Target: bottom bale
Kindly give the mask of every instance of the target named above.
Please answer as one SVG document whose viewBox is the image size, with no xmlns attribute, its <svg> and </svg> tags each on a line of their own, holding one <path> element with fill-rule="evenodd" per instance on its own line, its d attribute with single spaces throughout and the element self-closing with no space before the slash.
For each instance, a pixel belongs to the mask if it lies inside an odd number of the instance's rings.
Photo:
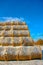
<svg viewBox="0 0 43 65">
<path fill-rule="evenodd" d="M 12 60 L 18 60 L 18 56 L 16 55 L 8 55 L 8 54 L 4 56 L 4 60 L 7 61 L 12 61 L 10 60 L 14 61 Z"/>
<path fill-rule="evenodd" d="M 4 59 L 5 61 L 4 56 L 0 56 L 0 61 L 4 61 Z"/>
<path fill-rule="evenodd" d="M 41 57 L 41 53 L 40 55 L 36 54 L 38 55 L 34 54 L 34 57 L 33 54 L 31 58 L 32 60 L 39 59 L 43 59 Z"/>
<path fill-rule="evenodd" d="M 19 60 L 31 60 L 31 57 L 29 56 L 25 56 L 21 55 L 23 56 L 19 56 Z"/>
<path fill-rule="evenodd" d="M 42 51 L 40 47 L 41 46 L 33 46 L 31 49 L 31 59 L 41 59 L 42 57 Z"/>
<path fill-rule="evenodd" d="M 8 61 L 14 60 L 18 60 L 18 55 L 20 47 L 16 47 L 10 46 L 6 46 L 6 51 L 4 55 L 6 61 L 7 61 L 10 60 Z"/>
<path fill-rule="evenodd" d="M 19 57 L 18 55 L 19 60 L 31 60 L 31 48 L 28 46 L 22 46 L 19 52 Z"/>
<path fill-rule="evenodd" d="M 13 60 L 26 60 L 37 59 L 41 59 L 42 57 L 42 51 L 40 47 L 41 46 L 15 46 L 17 47 L 11 46 L 0 46 L 0 60 L 10 61 Z"/>
</svg>

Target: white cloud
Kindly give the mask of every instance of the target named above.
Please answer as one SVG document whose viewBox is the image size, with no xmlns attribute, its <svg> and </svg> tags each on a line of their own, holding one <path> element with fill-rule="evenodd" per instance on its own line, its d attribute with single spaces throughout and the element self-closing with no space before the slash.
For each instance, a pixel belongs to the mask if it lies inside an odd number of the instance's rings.
<svg viewBox="0 0 43 65">
<path fill-rule="evenodd" d="M 24 18 L 20 17 L 19 18 L 17 17 L 13 18 L 15 17 L 0 17 L 0 20 L 3 21 L 24 21 Z"/>
</svg>

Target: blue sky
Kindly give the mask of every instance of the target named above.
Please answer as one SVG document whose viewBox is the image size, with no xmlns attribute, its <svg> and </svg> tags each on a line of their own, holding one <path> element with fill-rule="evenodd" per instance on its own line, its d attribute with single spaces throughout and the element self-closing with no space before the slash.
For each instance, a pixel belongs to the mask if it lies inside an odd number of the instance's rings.
<svg viewBox="0 0 43 65">
<path fill-rule="evenodd" d="M 10 17 L 15 18 L 21 18 L 25 20 L 27 25 L 28 25 L 28 29 L 30 30 L 30 35 L 31 33 L 32 38 L 36 40 L 36 39 L 41 38 L 43 39 L 43 0 L 0 0 L 0 20 L 4 20 L 1 18 L 5 17 L 9 17 L 12 18 Z"/>
</svg>

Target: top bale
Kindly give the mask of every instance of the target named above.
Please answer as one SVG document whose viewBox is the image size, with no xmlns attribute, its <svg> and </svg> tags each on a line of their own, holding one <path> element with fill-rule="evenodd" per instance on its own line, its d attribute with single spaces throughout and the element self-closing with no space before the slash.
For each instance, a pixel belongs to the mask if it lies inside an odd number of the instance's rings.
<svg viewBox="0 0 43 65">
<path fill-rule="evenodd" d="M 6 24 L 4 25 L 12 25 L 13 22 L 9 21 L 4 23 Z"/>
<path fill-rule="evenodd" d="M 26 25 L 26 23 L 25 22 L 17 21 L 9 21 L 4 23 L 6 24 L 4 25 Z"/>
<path fill-rule="evenodd" d="M 21 25 L 26 25 L 26 23 L 24 22 L 18 22 L 20 26 Z"/>
<path fill-rule="evenodd" d="M 26 25 L 26 23 L 25 22 L 17 21 L 13 21 L 13 23 L 11 24 L 16 25 Z"/>
</svg>

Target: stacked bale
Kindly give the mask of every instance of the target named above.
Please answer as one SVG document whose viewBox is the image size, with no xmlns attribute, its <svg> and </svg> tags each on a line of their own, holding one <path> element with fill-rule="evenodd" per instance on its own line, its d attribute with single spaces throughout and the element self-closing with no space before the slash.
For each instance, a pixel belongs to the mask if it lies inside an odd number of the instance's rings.
<svg viewBox="0 0 43 65">
<path fill-rule="evenodd" d="M 4 29 L 7 30 L 11 30 L 12 28 L 12 26 L 11 25 L 8 25 L 4 26 Z"/>
<path fill-rule="evenodd" d="M 28 46 L 22 46 L 19 52 L 19 60 L 31 60 L 31 48 Z"/>
<path fill-rule="evenodd" d="M 8 45 L 13 46 L 13 42 L 12 44 L 13 40 L 13 37 L 0 37 L 0 45 L 5 46 L 10 46 Z"/>
<path fill-rule="evenodd" d="M 22 38 L 20 37 L 13 37 L 13 46 L 22 46 Z"/>
<path fill-rule="evenodd" d="M 4 31 L 3 34 L 4 37 L 13 37 L 13 31 L 11 30 L 6 30 L 8 31 Z"/>
<path fill-rule="evenodd" d="M 26 25 L 26 23 L 24 22 L 18 22 L 19 25 Z"/>
<path fill-rule="evenodd" d="M 34 46 L 34 42 L 31 37 L 22 37 L 24 47 L 25 46 Z"/>
<path fill-rule="evenodd" d="M 42 52 L 40 48 L 40 46 L 33 46 L 35 45 L 34 42 L 30 36 L 30 31 L 29 33 L 28 28 L 25 22 L 13 21 L 14 22 L 8 21 L 10 22 L 0 22 L 0 60 L 25 60 L 38 59 L 38 58 L 41 59 L 42 57 Z"/>
<path fill-rule="evenodd" d="M 37 46 L 32 46 L 31 51 L 31 59 L 42 59 L 42 51 L 40 46 L 39 45 Z"/>
<path fill-rule="evenodd" d="M 4 23 L 6 24 L 4 25 L 12 25 L 13 22 L 9 21 Z"/>
<path fill-rule="evenodd" d="M 42 52 L 40 46 L 22 46 L 19 52 L 19 60 L 26 60 L 37 59 L 41 59 L 42 57 Z"/>
<path fill-rule="evenodd" d="M 18 60 L 18 55 L 20 48 L 21 47 L 18 47 L 9 46 L 5 47 L 6 50 L 4 56 L 5 60 Z"/>
</svg>

